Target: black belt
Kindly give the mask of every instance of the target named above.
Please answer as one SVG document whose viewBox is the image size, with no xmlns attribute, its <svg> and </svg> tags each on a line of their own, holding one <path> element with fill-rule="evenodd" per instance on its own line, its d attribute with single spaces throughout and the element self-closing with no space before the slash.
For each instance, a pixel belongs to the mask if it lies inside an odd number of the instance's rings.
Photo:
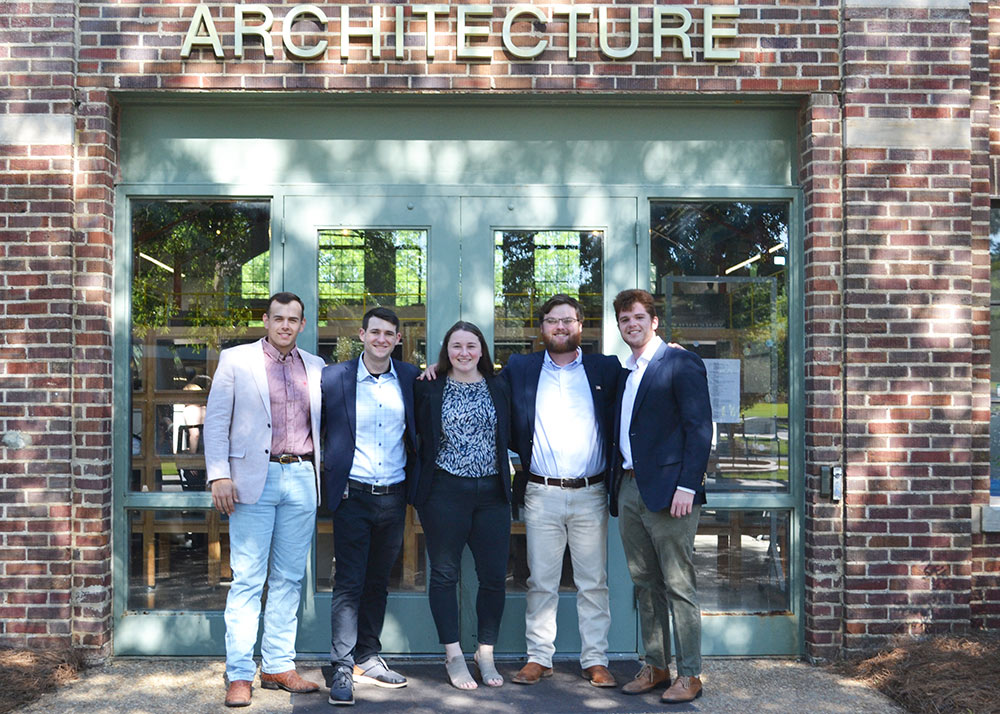
<svg viewBox="0 0 1000 714">
<path fill-rule="evenodd" d="M 269 461 L 284 464 L 289 464 L 303 462 L 313 462 L 314 458 L 314 454 L 310 453 L 309 454 L 297 455 L 290 454 L 274 455 L 270 456 Z"/>
<path fill-rule="evenodd" d="M 388 485 L 377 485 L 363 482 L 353 479 L 348 479 L 348 486 L 350 490 L 357 491 L 374 495 L 389 495 L 402 492 L 406 486 L 404 482 Z"/>
<path fill-rule="evenodd" d="M 594 476 L 583 478 L 550 478 L 541 476 L 534 474 L 529 474 L 528 479 L 529 482 L 559 487 L 569 489 L 577 489 L 603 482 L 604 480 L 604 474 L 599 474 Z"/>
</svg>

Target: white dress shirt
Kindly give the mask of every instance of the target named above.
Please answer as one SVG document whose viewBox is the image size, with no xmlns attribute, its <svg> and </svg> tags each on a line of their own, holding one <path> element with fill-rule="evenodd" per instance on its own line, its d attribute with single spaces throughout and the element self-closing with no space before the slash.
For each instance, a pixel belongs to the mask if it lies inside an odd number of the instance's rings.
<svg viewBox="0 0 1000 714">
<path fill-rule="evenodd" d="M 379 486 L 397 484 L 405 479 L 406 456 L 404 444 L 405 422 L 405 410 L 399 380 L 390 362 L 390 372 L 375 376 L 370 373 L 361 357 L 358 361 L 356 401 L 356 431 L 354 459 L 349 478 Z"/>
<path fill-rule="evenodd" d="M 582 353 L 578 347 L 575 359 L 569 365 L 560 368 L 545 351 L 536 394 L 534 432 L 530 469 L 536 475 L 553 478 L 577 478 L 594 476 L 603 472 L 605 467 L 604 449 L 594 411 L 593 399 L 582 359 Z"/>
<path fill-rule="evenodd" d="M 625 366 L 630 372 L 626 380 L 622 401 L 620 428 L 620 449 L 623 459 L 623 469 L 633 469 L 629 432 L 637 391 L 649 363 L 663 342 L 659 336 L 655 334 L 637 359 L 633 353 L 626 359 Z M 678 486 L 678 490 L 693 494 L 695 491 L 686 487 Z"/>
</svg>

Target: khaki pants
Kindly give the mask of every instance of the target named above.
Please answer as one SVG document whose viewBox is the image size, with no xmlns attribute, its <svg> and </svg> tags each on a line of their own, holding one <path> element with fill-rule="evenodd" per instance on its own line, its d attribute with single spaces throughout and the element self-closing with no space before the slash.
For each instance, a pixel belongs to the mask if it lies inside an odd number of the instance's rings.
<svg viewBox="0 0 1000 714">
<path fill-rule="evenodd" d="M 700 505 L 695 505 L 691 514 L 681 518 L 673 518 L 667 509 L 657 512 L 648 510 L 642 500 L 634 477 L 627 477 L 622 483 L 619 495 L 619 525 L 628 567 L 636 589 L 641 628 L 647 663 L 659 668 L 667 668 L 671 655 L 671 614 L 673 621 L 673 634 L 678 676 L 697 676 L 701 675 L 701 614 L 697 599 L 695 572 L 692 559 L 694 539 L 699 521 Z"/>
<path fill-rule="evenodd" d="M 610 626 L 610 609 L 607 582 L 607 532 L 608 510 L 605 484 L 601 483 L 578 489 L 563 489 L 557 486 L 527 483 L 524 516 L 526 525 L 527 557 L 530 574 L 526 599 L 526 636 L 528 661 L 551 667 L 557 628 L 556 621 L 564 551 L 568 543 L 577 593 L 576 601 L 581 647 L 580 666 L 607 665 L 608 634 Z"/>
</svg>

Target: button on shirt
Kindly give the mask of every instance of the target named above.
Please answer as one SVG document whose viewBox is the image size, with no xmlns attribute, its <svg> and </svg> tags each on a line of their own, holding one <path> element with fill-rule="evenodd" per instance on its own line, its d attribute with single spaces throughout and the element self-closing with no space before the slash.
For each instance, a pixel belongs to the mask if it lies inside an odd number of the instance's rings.
<svg viewBox="0 0 1000 714">
<path fill-rule="evenodd" d="M 605 454 L 594 411 L 593 399 L 579 347 L 574 361 L 564 367 L 557 365 L 545 351 L 536 394 L 534 432 L 530 469 L 536 475 L 554 478 L 577 478 L 594 476 L 605 470 Z"/>
<path fill-rule="evenodd" d="M 356 400 L 356 446 L 350 478 L 375 485 L 389 485 L 401 482 L 405 477 L 406 452 L 404 447 L 405 411 L 399 380 L 390 362 L 390 372 L 376 376 L 372 375 L 365 365 L 362 357 L 358 361 Z"/>
<path fill-rule="evenodd" d="M 638 358 L 631 354 L 627 359 L 624 365 L 630 372 L 626 380 L 622 401 L 620 428 L 620 451 L 623 458 L 623 468 L 627 470 L 633 468 L 629 431 L 637 392 L 645 372 L 652 358 L 663 343 L 662 339 L 655 334 Z M 677 490 L 694 493 L 691 489 L 679 486 Z"/>
<path fill-rule="evenodd" d="M 312 454 L 314 450 L 311 428 L 309 388 L 306 369 L 302 357 L 294 346 L 284 357 L 266 338 L 261 340 L 265 358 L 265 364 L 271 413 L 271 453 L 275 455 L 289 454 L 298 455 Z"/>
</svg>

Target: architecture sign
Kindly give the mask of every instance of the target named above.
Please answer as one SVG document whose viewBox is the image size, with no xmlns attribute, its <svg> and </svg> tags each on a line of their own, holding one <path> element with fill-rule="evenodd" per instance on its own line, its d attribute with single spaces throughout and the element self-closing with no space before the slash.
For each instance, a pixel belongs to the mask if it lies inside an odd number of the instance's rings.
<svg viewBox="0 0 1000 714">
<path fill-rule="evenodd" d="M 370 5 L 370 19 L 351 21 L 349 5 L 339 6 L 339 17 L 331 17 L 319 6 L 312 4 L 293 5 L 284 15 L 276 31 L 274 11 L 264 4 L 235 4 L 231 6 L 233 21 L 233 53 L 236 59 L 243 58 L 248 40 L 261 45 L 265 57 L 274 58 L 274 44 L 280 41 L 288 58 L 304 61 L 324 58 L 330 49 L 339 45 L 340 59 L 348 59 L 352 43 L 368 43 L 373 60 L 383 58 L 383 37 L 392 36 L 392 47 L 384 48 L 398 60 L 403 59 L 411 24 L 419 22 L 427 61 L 433 60 L 437 49 L 444 49 L 444 40 L 438 36 L 437 23 L 455 19 L 455 32 L 447 35 L 459 61 L 490 62 L 497 47 L 491 43 L 495 10 L 491 5 L 416 4 L 412 5 Z M 726 45 L 726 40 L 737 36 L 735 21 L 741 10 L 736 5 L 687 7 L 651 5 L 649 13 L 639 13 L 642 6 L 574 5 L 554 5 L 547 8 L 529 4 L 512 5 L 503 16 L 500 37 L 504 51 L 514 58 L 528 60 L 538 57 L 555 45 L 546 27 L 550 23 L 565 28 L 568 60 L 577 60 L 579 23 L 597 20 L 600 54 L 612 60 L 628 59 L 638 51 L 641 36 L 650 38 L 654 60 L 661 59 L 665 51 L 680 53 L 684 60 L 694 60 L 693 26 L 697 15 L 702 27 L 700 55 L 706 61 L 737 61 L 740 51 Z M 210 49 L 218 60 L 227 58 L 216 22 L 207 4 L 197 5 L 180 52 L 186 60 L 195 49 Z M 628 10 L 628 42 L 622 46 L 611 46 L 611 24 L 626 21 L 609 15 Z M 652 22 L 647 35 L 640 34 L 641 24 Z M 303 29 L 308 24 L 321 30 L 295 29 L 298 22 Z"/>
</svg>

